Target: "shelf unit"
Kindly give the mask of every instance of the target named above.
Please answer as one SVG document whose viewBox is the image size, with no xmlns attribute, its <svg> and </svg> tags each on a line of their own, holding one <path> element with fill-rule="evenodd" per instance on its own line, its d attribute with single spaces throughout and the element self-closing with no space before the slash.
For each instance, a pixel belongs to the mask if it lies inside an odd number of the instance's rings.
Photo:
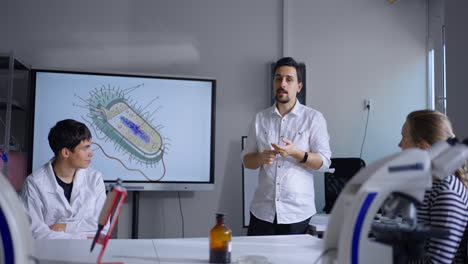
<svg viewBox="0 0 468 264">
<path fill-rule="evenodd" d="M 0 146 L 3 164 L 2 172 L 6 177 L 11 179 L 9 172 L 14 170 L 8 170 L 9 163 L 10 151 L 25 152 L 29 146 L 28 142 L 30 139 L 28 135 L 29 113 L 28 106 L 30 91 L 30 77 L 31 67 L 23 62 L 15 56 L 14 52 L 0 53 L 0 129 L 1 127 Z"/>
</svg>

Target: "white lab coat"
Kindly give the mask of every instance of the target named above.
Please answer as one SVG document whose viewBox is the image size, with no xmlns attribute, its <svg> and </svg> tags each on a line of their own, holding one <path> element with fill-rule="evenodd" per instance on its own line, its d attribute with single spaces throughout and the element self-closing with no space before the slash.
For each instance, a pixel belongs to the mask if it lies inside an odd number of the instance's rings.
<svg viewBox="0 0 468 264">
<path fill-rule="evenodd" d="M 52 167 L 52 160 L 50 161 L 27 177 L 21 192 L 21 197 L 24 203 L 26 211 L 31 223 L 32 234 L 34 239 L 52 239 L 56 238 L 67 239 L 84 239 L 94 236 L 97 230 L 99 214 L 106 200 L 105 187 L 101 173 L 91 168 L 76 170 L 70 201 L 69 203 L 64 195 L 63 188 L 58 185 Z M 66 228 L 65 232 L 58 232 L 50 230 L 49 226 L 58 223 L 66 223 Z M 106 231 L 109 225 L 103 230 Z"/>
</svg>

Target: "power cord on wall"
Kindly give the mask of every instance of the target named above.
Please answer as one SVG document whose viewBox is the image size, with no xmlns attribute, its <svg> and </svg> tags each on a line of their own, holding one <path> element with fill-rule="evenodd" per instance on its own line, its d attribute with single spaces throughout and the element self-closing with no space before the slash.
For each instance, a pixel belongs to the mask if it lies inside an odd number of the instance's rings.
<svg viewBox="0 0 468 264">
<path fill-rule="evenodd" d="M 366 100 L 365 109 L 366 107 L 367 113 L 367 117 L 366 121 L 364 134 L 361 146 L 360 155 L 359 157 L 362 159 L 362 154 L 365 141 L 366 138 L 368 125 L 370 112 L 370 100 Z"/>
<path fill-rule="evenodd" d="M 183 212 L 181 202 L 180 192 L 177 192 L 178 195 L 179 205 L 181 217 L 181 221 L 182 233 L 182 238 L 186 237 L 185 236 L 185 234 L 184 219 Z"/>
</svg>

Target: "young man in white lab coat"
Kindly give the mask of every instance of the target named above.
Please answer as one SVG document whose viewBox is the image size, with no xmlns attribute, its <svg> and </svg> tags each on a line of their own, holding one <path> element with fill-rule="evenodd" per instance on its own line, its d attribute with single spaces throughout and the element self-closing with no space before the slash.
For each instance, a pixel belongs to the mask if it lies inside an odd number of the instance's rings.
<svg viewBox="0 0 468 264">
<path fill-rule="evenodd" d="M 34 239 L 74 238 L 79 239 L 92 238 L 96 232 L 98 224 L 98 217 L 106 198 L 105 187 L 101 173 L 89 167 L 93 153 L 91 149 L 91 134 L 89 130 L 84 124 L 70 119 L 60 121 L 50 130 L 48 138 L 50 146 L 55 155 L 51 160 L 27 177 L 21 193 L 21 197 L 24 203 L 26 211 L 31 223 L 31 228 Z"/>
</svg>

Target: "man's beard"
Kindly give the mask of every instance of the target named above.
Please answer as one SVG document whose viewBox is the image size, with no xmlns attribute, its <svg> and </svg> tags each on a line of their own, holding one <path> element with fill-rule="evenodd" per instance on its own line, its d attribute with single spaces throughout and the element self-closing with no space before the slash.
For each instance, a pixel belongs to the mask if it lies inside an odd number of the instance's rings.
<svg viewBox="0 0 468 264">
<path fill-rule="evenodd" d="M 282 104 L 287 104 L 290 100 L 289 96 L 286 91 L 287 90 L 285 90 L 281 88 L 279 88 L 276 92 L 276 101 Z M 280 99 L 279 91 L 280 92 L 281 90 L 284 94 L 284 98 L 282 99 Z"/>
<path fill-rule="evenodd" d="M 278 103 L 285 104 L 286 104 L 290 102 L 290 100 L 289 96 L 284 97 L 286 98 L 280 99 L 278 95 L 276 96 L 276 100 Z"/>
</svg>

